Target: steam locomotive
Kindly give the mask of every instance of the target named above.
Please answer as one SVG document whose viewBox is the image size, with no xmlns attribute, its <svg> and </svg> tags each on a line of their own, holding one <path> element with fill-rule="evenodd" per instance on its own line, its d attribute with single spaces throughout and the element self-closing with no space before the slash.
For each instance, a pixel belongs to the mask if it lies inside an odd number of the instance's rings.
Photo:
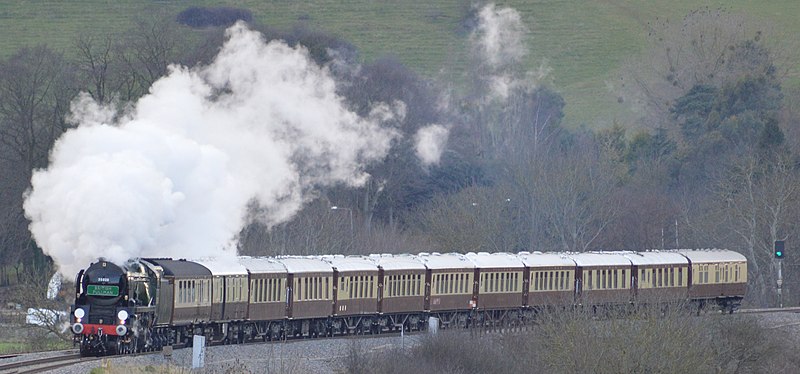
<svg viewBox="0 0 800 374">
<path fill-rule="evenodd" d="M 83 355 L 123 354 L 160 349 L 166 345 L 191 344 L 192 335 L 204 335 L 212 344 L 240 343 L 245 341 L 385 332 L 402 329 L 407 331 L 425 329 L 429 317 L 437 317 L 444 328 L 528 323 L 542 308 L 579 307 L 601 308 L 647 304 L 686 303 L 698 309 L 713 308 L 732 313 L 741 303 L 747 285 L 747 261 L 743 255 L 726 249 L 626 252 L 546 253 L 541 252 L 444 254 L 426 253 L 411 255 L 244 257 L 192 260 L 161 258 L 133 259 L 120 266 L 102 258 L 77 274 L 75 304 L 71 307 L 72 331 Z"/>
</svg>

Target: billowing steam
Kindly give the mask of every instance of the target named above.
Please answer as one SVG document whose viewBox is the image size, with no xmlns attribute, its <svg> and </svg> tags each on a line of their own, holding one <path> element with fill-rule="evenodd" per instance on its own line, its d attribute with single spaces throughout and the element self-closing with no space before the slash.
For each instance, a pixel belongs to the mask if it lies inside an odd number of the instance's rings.
<svg viewBox="0 0 800 374">
<path fill-rule="evenodd" d="M 493 68 L 501 68 L 505 66 L 519 64 L 528 52 L 523 43 L 523 36 L 529 31 L 522 21 L 519 13 L 514 8 L 505 8 L 497 9 L 495 4 L 491 3 L 484 6 L 478 14 L 479 18 L 477 27 L 471 36 L 474 46 L 485 59 L 486 63 Z"/>
<path fill-rule="evenodd" d="M 470 38 L 475 53 L 482 63 L 489 87 L 487 98 L 505 101 L 514 90 L 531 88 L 548 74 L 550 69 L 543 63 L 538 70 L 526 72 L 522 74 L 518 71 L 523 64 L 525 58 L 528 54 L 524 38 L 529 31 L 523 22 L 519 12 L 512 8 L 497 8 L 494 3 L 490 3 L 481 8 L 478 14 L 478 23 Z"/>
<path fill-rule="evenodd" d="M 258 218 L 271 225 L 289 219 L 313 194 L 314 187 L 339 183 L 357 185 L 367 180 L 362 165 L 385 156 L 396 134 L 380 125 L 398 114 L 390 105 L 378 105 L 368 118 L 361 118 L 347 109 L 335 91 L 335 83 L 326 70 L 315 65 L 303 48 L 292 48 L 281 42 L 265 43 L 261 35 L 238 23 L 227 31 L 227 41 L 211 65 L 194 68 L 171 66 L 169 74 L 153 84 L 149 94 L 140 99 L 127 114 L 118 114 L 114 108 L 103 107 L 84 94 L 73 102 L 73 119 L 79 126 L 63 135 L 53 149 L 49 169 L 36 171 L 24 206 L 34 238 L 47 254 L 53 257 L 64 275 L 74 276 L 78 269 L 101 256 L 118 263 L 134 257 L 163 256 L 194 258 L 209 256 L 221 257 L 234 250 L 229 245 L 246 222 L 248 207 L 257 206 L 262 213 Z"/>
<path fill-rule="evenodd" d="M 434 124 L 422 128 L 418 130 L 415 136 L 416 154 L 424 166 L 428 166 L 438 164 L 442 153 L 445 147 L 449 133 L 449 129 L 442 125 Z"/>
</svg>

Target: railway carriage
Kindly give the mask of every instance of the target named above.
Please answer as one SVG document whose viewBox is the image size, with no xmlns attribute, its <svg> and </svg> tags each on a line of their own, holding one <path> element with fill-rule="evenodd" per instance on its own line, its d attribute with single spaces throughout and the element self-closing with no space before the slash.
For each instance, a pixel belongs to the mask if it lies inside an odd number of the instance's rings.
<svg viewBox="0 0 800 374">
<path fill-rule="evenodd" d="M 195 262 L 209 269 L 212 275 L 210 287 L 211 291 L 211 319 L 215 321 L 241 321 L 247 319 L 249 295 L 250 291 L 248 283 L 248 270 L 235 259 L 217 260 L 219 259 L 202 259 Z"/>
<path fill-rule="evenodd" d="M 688 296 L 688 268 L 689 262 L 682 254 L 672 251 L 649 251 L 645 252 L 623 252 L 623 256 L 630 260 L 632 265 L 631 281 L 633 285 L 634 297 L 637 303 L 664 303 L 685 301 Z"/>
<path fill-rule="evenodd" d="M 465 256 L 476 266 L 477 282 L 477 295 L 474 296 L 476 309 L 510 309 L 523 307 L 523 290 L 525 266 L 521 260 L 515 255 L 504 253 L 495 253 L 491 254 L 484 252 L 479 253 L 469 253 Z"/>
<path fill-rule="evenodd" d="M 521 252 L 518 256 L 527 268 L 526 281 L 523 295 L 524 305 L 534 308 L 540 308 L 550 306 L 562 306 L 573 305 L 575 298 L 576 265 L 574 260 L 561 253 Z"/>
<path fill-rule="evenodd" d="M 426 279 L 426 294 L 429 295 L 425 309 L 431 311 L 443 311 L 462 310 L 474 308 L 476 301 L 474 297 L 476 292 L 477 284 L 475 277 L 476 273 L 476 267 L 467 257 L 461 254 L 451 253 L 443 254 L 435 253 L 431 254 L 421 253 L 419 258 L 427 268 Z"/>
<path fill-rule="evenodd" d="M 211 292 L 210 284 L 212 279 L 212 273 L 208 268 L 193 261 L 164 259 L 146 259 L 145 261 L 157 266 L 163 273 L 159 290 L 159 303 L 157 323 L 161 325 L 188 325 L 210 321 L 214 318 L 212 311 Z"/>
<path fill-rule="evenodd" d="M 699 309 L 709 304 L 715 304 L 725 311 L 732 313 L 740 304 L 746 290 L 747 280 L 747 260 L 742 254 L 728 250 L 710 249 L 702 250 L 683 250 L 677 251 L 687 258 L 691 267 L 689 285 L 689 298 L 698 304 Z"/>
<path fill-rule="evenodd" d="M 576 262 L 576 290 L 576 300 L 582 305 L 602 305 L 625 304 L 633 301 L 632 287 L 630 279 L 632 266 L 631 261 L 623 255 L 612 252 L 588 252 L 567 255 Z M 554 279 L 555 283 L 560 283 L 560 279 Z"/>
<path fill-rule="evenodd" d="M 380 279 L 378 297 L 378 308 L 380 313 L 387 314 L 415 312 L 424 310 L 425 304 L 425 281 L 426 267 L 415 255 L 373 255 L 369 258 L 378 266 L 381 275 Z"/>
<path fill-rule="evenodd" d="M 287 287 L 287 271 L 285 266 L 280 262 L 272 258 L 246 257 L 240 257 L 239 263 L 248 270 L 250 281 L 250 291 L 248 319 L 257 321 L 272 320 L 282 321 L 287 315 L 286 291 Z"/>
<path fill-rule="evenodd" d="M 378 309 L 379 267 L 367 257 L 361 256 L 337 256 L 323 256 L 322 259 L 333 267 L 333 304 L 332 317 L 329 329 L 331 333 L 361 333 L 366 330 L 376 332 L 379 328 L 377 316 Z"/>
<path fill-rule="evenodd" d="M 331 313 L 335 316 L 345 316 L 375 314 L 379 310 L 377 305 L 379 282 L 379 270 L 377 265 L 366 257 L 360 256 L 324 256 L 323 260 L 333 267 L 334 273 L 334 287 L 336 291 L 333 295 L 335 308 Z"/>
<path fill-rule="evenodd" d="M 287 299 L 288 303 L 286 316 L 288 320 L 285 328 L 286 334 L 297 336 L 303 335 L 316 336 L 323 334 L 331 334 L 334 327 L 330 318 L 335 307 L 334 298 L 334 271 L 330 264 L 317 257 L 308 257 L 290 256 L 276 258 L 287 268 Z"/>
</svg>

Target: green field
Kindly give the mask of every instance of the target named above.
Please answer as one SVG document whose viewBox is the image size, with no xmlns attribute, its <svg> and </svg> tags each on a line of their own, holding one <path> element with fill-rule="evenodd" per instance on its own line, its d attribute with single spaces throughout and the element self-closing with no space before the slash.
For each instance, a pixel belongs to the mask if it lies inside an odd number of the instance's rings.
<svg viewBox="0 0 800 374">
<path fill-rule="evenodd" d="M 43 43 L 68 54 L 77 37 L 85 32 L 103 34 L 127 30 L 136 19 L 156 15 L 172 16 L 191 5 L 228 5 L 249 8 L 259 22 L 279 28 L 287 28 L 302 21 L 312 28 L 332 33 L 357 45 L 365 62 L 388 54 L 396 57 L 424 75 L 461 81 L 468 45 L 461 23 L 472 2 L 455 0 L 425 2 L 401 0 L 389 1 L 370 0 L 297 2 L 293 1 L 251 1 L 225 2 L 164 0 L 160 1 L 75 0 L 65 1 L 4 1 L 0 2 L 0 57 L 6 57 L 22 46 Z M 676 0 L 664 1 L 598 0 L 586 1 L 566 0 L 497 2 L 498 6 L 511 6 L 520 12 L 530 30 L 528 64 L 537 68 L 543 60 L 552 68 L 551 81 L 567 102 L 566 124 L 573 127 L 585 124 L 591 127 L 605 126 L 615 120 L 630 121 L 631 114 L 625 105 L 617 103 L 615 95 L 609 93 L 606 83 L 617 78 L 621 61 L 634 56 L 646 47 L 645 24 L 657 17 L 679 20 L 690 10 L 705 6 L 715 8 L 721 5 L 733 13 L 744 14 L 756 21 L 771 25 L 785 35 L 800 36 L 800 1 L 792 0 L 757 1 L 747 0 L 711 1 Z M 795 89 L 800 78 L 794 75 L 789 82 Z"/>
</svg>

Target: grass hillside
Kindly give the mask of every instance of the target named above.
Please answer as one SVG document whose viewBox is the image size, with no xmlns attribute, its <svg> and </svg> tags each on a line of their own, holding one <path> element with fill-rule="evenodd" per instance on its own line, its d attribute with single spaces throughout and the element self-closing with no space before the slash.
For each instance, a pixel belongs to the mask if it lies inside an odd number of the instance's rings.
<svg viewBox="0 0 800 374">
<path fill-rule="evenodd" d="M 306 2 L 249 0 L 220 2 L 173 0 L 148 1 L 84 0 L 56 1 L 21 1 L 0 0 L 0 57 L 6 57 L 24 45 L 45 44 L 68 54 L 76 39 L 82 33 L 106 33 L 126 30 L 135 19 L 160 15 L 174 15 L 189 6 L 205 4 L 211 6 L 227 5 L 251 9 L 256 20 L 271 26 L 285 29 L 302 21 L 316 29 L 332 33 L 351 42 L 359 48 L 365 61 L 392 54 L 422 74 L 460 80 L 467 51 L 466 33 L 461 23 L 473 2 L 456 0 L 438 0 L 429 2 L 364 0 L 341 1 L 323 0 Z M 552 68 L 551 82 L 564 96 L 567 103 L 567 125 L 605 126 L 615 120 L 626 122 L 632 116 L 625 104 L 619 104 L 606 87 L 617 75 L 622 61 L 646 48 L 646 23 L 656 18 L 680 19 L 690 10 L 703 6 L 717 7 L 721 5 L 733 13 L 745 14 L 757 21 L 772 25 L 786 35 L 797 37 L 800 33 L 800 0 L 774 0 L 766 2 L 746 0 L 710 1 L 681 0 L 661 1 L 606 0 L 589 1 L 571 0 L 519 0 L 496 3 L 500 6 L 511 6 L 520 12 L 531 32 L 528 38 L 530 49 L 528 60 L 531 67 L 538 67 L 543 60 Z M 800 77 L 791 77 L 792 88 L 797 88 Z"/>
</svg>

